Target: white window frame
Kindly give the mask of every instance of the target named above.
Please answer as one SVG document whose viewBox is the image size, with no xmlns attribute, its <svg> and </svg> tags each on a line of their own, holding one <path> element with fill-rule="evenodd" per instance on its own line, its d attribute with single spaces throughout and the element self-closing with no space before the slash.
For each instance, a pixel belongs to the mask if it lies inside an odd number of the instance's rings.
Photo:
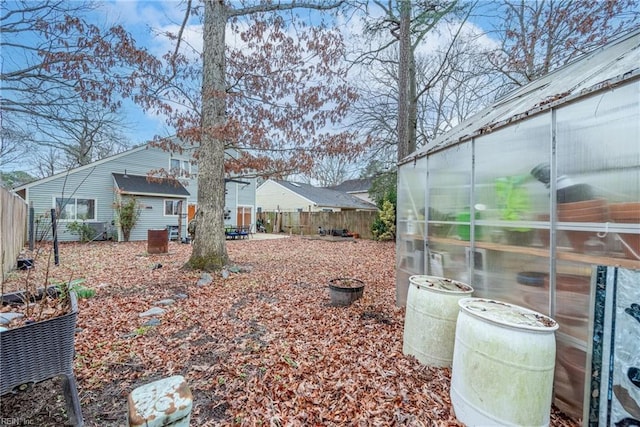
<svg viewBox="0 0 640 427">
<path fill-rule="evenodd" d="M 96 222 L 98 217 L 98 201 L 96 198 L 84 197 L 70 197 L 54 196 L 52 203 L 53 207 L 56 211 L 57 221 L 62 222 L 87 221 L 92 222 Z M 93 218 L 78 218 L 78 200 L 89 201 L 93 201 Z M 67 208 L 72 205 L 72 210 L 73 218 L 63 218 L 63 211 L 68 213 Z M 59 207 L 57 203 L 59 199 L 69 201 L 64 205 L 64 209 L 58 209 Z"/>
<path fill-rule="evenodd" d="M 179 178 L 191 178 L 191 163 L 189 159 L 182 158 L 178 157 L 173 157 L 170 159 L 170 163 L 169 167 L 170 173 Z M 179 167 L 174 167 L 173 162 L 179 162 Z"/>
<path fill-rule="evenodd" d="M 177 209 L 180 201 L 182 201 L 184 206 L 186 202 L 184 199 L 164 199 L 163 202 L 163 213 L 164 217 L 176 217 L 180 216 L 183 212 L 180 212 L 172 214 L 167 214 L 167 202 L 172 202 L 172 210 L 174 213 Z"/>
</svg>

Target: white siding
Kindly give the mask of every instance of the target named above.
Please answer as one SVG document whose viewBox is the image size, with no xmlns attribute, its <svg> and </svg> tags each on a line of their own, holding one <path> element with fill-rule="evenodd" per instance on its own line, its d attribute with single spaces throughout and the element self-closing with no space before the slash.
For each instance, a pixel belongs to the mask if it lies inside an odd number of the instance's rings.
<svg viewBox="0 0 640 427">
<path fill-rule="evenodd" d="M 97 222 L 103 222 L 109 225 L 115 220 L 113 205 L 116 199 L 115 184 L 112 173 L 126 173 L 132 175 L 147 175 L 150 171 L 159 169 L 170 170 L 172 157 L 183 159 L 188 158 L 187 150 L 182 154 L 173 155 L 158 148 L 150 147 L 134 149 L 73 170 L 67 173 L 47 178 L 26 186 L 27 203 L 32 201 L 36 217 L 46 216 L 48 224 L 55 197 L 70 197 L 95 199 Z M 164 216 L 164 201 L 168 197 L 136 196 L 143 207 L 138 223 L 131 232 L 130 241 L 146 240 L 148 229 L 161 229 L 169 225 L 178 225 L 178 217 Z M 256 179 L 241 178 L 251 184 L 227 183 L 226 209 L 231 210 L 231 219 L 224 222 L 231 226 L 236 224 L 236 209 L 238 205 L 252 206 L 253 217 L 251 221 L 255 222 L 255 197 Z M 198 196 L 197 176 L 181 180 L 185 188 L 190 194 L 183 202 L 183 233 L 182 238 L 186 236 L 187 204 L 197 204 Z M 61 222 L 59 228 L 59 241 L 76 241 L 78 237 L 66 231 L 65 223 Z M 192 166 L 192 173 L 197 169 Z"/>
<path fill-rule="evenodd" d="M 312 202 L 304 198 L 271 180 L 267 180 L 256 189 L 256 196 L 257 206 L 264 211 L 277 211 L 278 209 L 282 211 L 294 211 L 301 209 L 308 211 Z M 313 205 L 312 211 L 317 210 Z"/>
<path fill-rule="evenodd" d="M 145 175 L 152 170 L 157 169 L 169 170 L 171 154 L 158 148 L 149 147 L 145 149 L 134 149 L 90 165 L 78 168 L 66 173 L 44 179 L 28 186 L 26 192 L 27 202 L 32 202 L 36 218 L 43 215 L 49 218 L 51 210 L 54 206 L 54 197 L 69 197 L 95 199 L 97 221 L 109 224 L 115 219 L 113 209 L 115 184 L 111 173 L 126 173 L 134 175 Z M 138 226 L 132 231 L 131 240 L 146 240 L 148 228 L 163 228 L 168 224 L 167 219 L 163 215 L 163 209 L 155 207 L 155 203 L 151 203 L 154 206 L 139 222 Z M 190 194 L 188 201 L 192 203 L 197 203 L 197 181 L 190 179 L 185 187 Z M 77 236 L 68 233 L 62 221 L 59 228 L 59 241 L 72 241 L 77 240 Z M 150 203 L 148 199 L 141 197 L 145 203 Z"/>
</svg>

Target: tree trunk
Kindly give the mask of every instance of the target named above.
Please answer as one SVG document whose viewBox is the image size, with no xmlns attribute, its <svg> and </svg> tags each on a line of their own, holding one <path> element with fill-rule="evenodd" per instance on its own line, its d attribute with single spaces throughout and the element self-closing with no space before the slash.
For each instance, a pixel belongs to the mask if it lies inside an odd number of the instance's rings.
<svg viewBox="0 0 640 427">
<path fill-rule="evenodd" d="M 409 48 L 408 59 L 409 63 L 407 72 L 408 76 L 408 82 L 409 86 L 407 90 L 408 96 L 408 109 L 407 128 L 408 126 L 407 135 L 407 155 L 415 151 L 417 147 L 417 105 L 418 101 L 416 77 L 415 52 L 413 48 Z"/>
<path fill-rule="evenodd" d="M 410 134 L 409 127 L 409 85 L 410 81 L 409 76 L 411 43 L 410 36 L 411 10 L 411 5 L 410 0 L 400 0 L 400 19 L 399 42 L 398 88 L 399 92 L 398 99 L 398 114 L 397 133 L 398 137 L 397 154 L 398 162 L 409 154 L 409 138 Z"/>
<path fill-rule="evenodd" d="M 226 120 L 225 47 L 225 33 L 227 14 L 223 0 L 205 0 L 203 44 L 202 129 L 198 163 L 198 214 L 196 218 L 196 237 L 194 241 L 192 254 L 187 264 L 192 268 L 209 271 L 220 270 L 228 261 L 224 228 L 225 185 L 224 180 L 224 141 L 220 139 L 221 129 Z"/>
</svg>

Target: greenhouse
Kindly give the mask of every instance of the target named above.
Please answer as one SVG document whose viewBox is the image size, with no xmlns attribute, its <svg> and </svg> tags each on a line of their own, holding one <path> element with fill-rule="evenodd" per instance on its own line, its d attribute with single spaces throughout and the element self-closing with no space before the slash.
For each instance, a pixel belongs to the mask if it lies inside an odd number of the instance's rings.
<svg viewBox="0 0 640 427">
<path fill-rule="evenodd" d="M 427 275 L 447 278 L 471 284 L 475 296 L 509 302 L 549 316 L 558 322 L 553 403 L 560 409 L 587 422 L 600 419 L 604 426 L 633 415 L 628 403 L 639 405 L 640 387 L 630 384 L 632 370 L 640 367 L 640 223 L 640 32 L 630 33 L 513 92 L 401 161 L 398 172 L 396 304 L 406 306 L 411 275 Z"/>
</svg>

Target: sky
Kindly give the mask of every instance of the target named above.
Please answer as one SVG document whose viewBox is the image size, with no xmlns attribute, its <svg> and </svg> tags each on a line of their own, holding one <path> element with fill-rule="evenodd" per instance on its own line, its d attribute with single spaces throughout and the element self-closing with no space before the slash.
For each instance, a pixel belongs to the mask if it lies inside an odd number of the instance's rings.
<svg viewBox="0 0 640 427">
<path fill-rule="evenodd" d="M 169 31 L 176 34 L 184 15 L 184 6 L 182 1 L 170 0 L 162 1 L 138 0 L 118 0 L 114 1 L 101 1 L 98 12 L 104 15 L 97 19 L 104 19 L 107 25 L 113 25 L 120 24 L 132 34 L 136 42 L 157 56 L 161 56 L 171 48 L 170 44 L 165 37 L 156 36 L 157 33 Z M 174 130 L 167 125 L 164 118 L 153 114 L 143 112 L 141 108 L 130 101 L 126 101 L 125 106 L 129 123 L 129 133 L 131 141 L 136 145 L 151 140 L 156 136 L 173 136 Z M 202 33 L 199 25 L 191 25 L 185 34 L 186 42 L 201 49 L 202 44 Z"/>
<path fill-rule="evenodd" d="M 100 2 L 99 11 L 107 24 L 120 23 L 133 35 L 137 42 L 146 47 L 153 53 L 160 56 L 172 48 L 166 38 L 153 35 L 162 32 L 169 31 L 176 34 L 184 17 L 184 5 L 182 1 L 176 0 L 159 1 L 155 0 L 117 0 Z M 131 123 L 130 134 L 132 142 L 136 144 L 152 139 L 155 135 L 168 136 L 174 131 L 166 126 L 163 118 L 142 112 L 140 108 L 130 102 L 125 102 Z M 202 29 L 199 21 L 193 20 L 184 34 L 185 40 L 200 52 L 202 45 Z M 351 38 L 350 34 L 359 33 L 363 25 L 357 20 L 350 20 L 348 24 L 341 27 L 348 40 Z M 438 43 L 437 38 L 433 37 L 425 41 L 426 49 Z M 228 37 L 227 43 L 236 43 L 232 37 Z"/>
<path fill-rule="evenodd" d="M 185 2 L 178 0 L 99 0 L 95 3 L 98 7 L 92 16 L 96 25 L 106 27 L 117 24 L 123 26 L 134 38 L 139 45 L 147 48 L 151 53 L 160 56 L 171 50 L 172 46 L 166 37 L 156 35 L 166 32 L 177 33 L 184 16 Z M 158 116 L 150 112 L 145 112 L 130 100 L 124 100 L 124 106 L 126 121 L 126 133 L 132 145 L 137 145 L 151 140 L 156 136 L 170 136 L 174 134 L 174 130 L 167 125 L 164 117 Z M 194 47 L 197 51 L 201 51 L 202 43 L 202 29 L 199 18 L 192 18 L 190 23 L 183 35 L 186 43 Z M 351 19 L 348 23 L 340 27 L 347 41 L 353 40 L 353 34 L 360 34 L 362 27 L 362 22 L 356 19 Z M 425 49 L 429 49 L 438 44 L 438 37 L 432 37 L 424 42 Z M 241 42 L 234 36 L 228 33 L 227 44 L 236 45 Z M 2 167 L 6 170 L 14 169 Z"/>
</svg>

